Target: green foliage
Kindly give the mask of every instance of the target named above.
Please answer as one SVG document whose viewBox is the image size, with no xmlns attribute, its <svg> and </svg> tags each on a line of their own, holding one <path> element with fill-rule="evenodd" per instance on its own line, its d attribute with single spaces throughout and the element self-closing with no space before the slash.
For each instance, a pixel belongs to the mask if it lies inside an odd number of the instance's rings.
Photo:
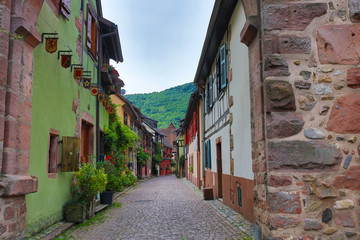
<svg viewBox="0 0 360 240">
<path fill-rule="evenodd" d="M 121 179 L 122 179 L 124 186 L 132 186 L 136 181 L 137 180 L 135 175 L 129 170 L 125 170 L 125 172 L 123 172 Z"/>
<path fill-rule="evenodd" d="M 139 138 L 128 126 L 123 124 L 120 118 L 117 114 L 115 109 L 115 114 L 110 116 L 109 123 L 109 127 L 105 128 L 104 145 L 107 152 L 121 152 L 126 149 L 130 147 L 135 147 L 136 142 L 140 139 Z M 116 109 L 116 106 L 113 103 L 113 108 Z"/>
<path fill-rule="evenodd" d="M 145 166 L 147 160 L 150 160 L 151 156 L 150 154 L 145 152 L 143 148 L 144 147 L 140 147 L 138 152 L 137 155 L 137 161 L 138 165 L 142 167 L 143 166 Z"/>
<path fill-rule="evenodd" d="M 99 192 L 103 192 L 105 190 L 107 182 L 107 176 L 104 169 L 98 169 L 91 163 L 85 163 L 80 167 L 79 171 L 75 173 L 75 177 L 76 183 L 72 187 L 73 200 L 80 202 L 90 202 Z"/>
<path fill-rule="evenodd" d="M 189 168 L 189 170 L 192 174 L 193 172 L 193 165 L 190 165 Z"/>
<path fill-rule="evenodd" d="M 158 128 L 167 128 L 172 122 L 177 129 L 180 120 L 185 117 L 189 99 L 192 93 L 196 91 L 196 87 L 191 82 L 186 84 L 182 85 L 165 90 L 160 92 L 156 92 L 145 94 L 135 94 L 125 95 L 126 98 L 133 103 L 136 107 L 140 108 L 143 114 L 155 120 L 159 121 Z"/>
<path fill-rule="evenodd" d="M 9 36 L 10 37 L 15 40 L 23 39 L 24 37 L 21 35 L 15 34 L 9 31 L 4 30 L 6 29 L 0 28 L 0 32 L 8 34 Z"/>
<path fill-rule="evenodd" d="M 154 162 L 159 163 L 160 163 L 164 160 L 163 159 L 161 152 L 161 147 L 159 144 L 157 147 L 156 145 L 155 151 Z"/>
<path fill-rule="evenodd" d="M 183 165 L 185 161 L 185 157 L 186 156 L 182 155 L 179 157 L 179 165 Z"/>
</svg>

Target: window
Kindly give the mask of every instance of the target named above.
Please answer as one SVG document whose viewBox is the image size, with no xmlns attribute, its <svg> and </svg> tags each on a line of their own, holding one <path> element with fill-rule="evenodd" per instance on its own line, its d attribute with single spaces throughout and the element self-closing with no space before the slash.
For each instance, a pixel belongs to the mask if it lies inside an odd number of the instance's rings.
<svg viewBox="0 0 360 240">
<path fill-rule="evenodd" d="M 124 124 L 127 125 L 128 125 L 128 114 L 124 112 Z"/>
<path fill-rule="evenodd" d="M 227 83 L 227 74 L 226 51 L 226 44 L 223 44 L 221 48 L 220 49 L 220 83 L 221 89 L 224 89 L 226 87 Z"/>
<path fill-rule="evenodd" d="M 87 16 L 87 21 L 86 25 L 87 25 L 86 45 L 89 51 L 93 57 L 96 57 L 97 55 L 97 44 L 98 32 L 98 28 L 96 22 L 95 13 L 94 15 L 91 9 L 90 5 L 88 5 Z"/>
<path fill-rule="evenodd" d="M 70 14 L 71 13 L 70 8 L 70 0 L 61 0 L 60 5 L 60 13 L 68 20 L 69 20 Z"/>
<path fill-rule="evenodd" d="M 213 79 L 212 74 L 209 78 L 209 107 L 210 109 L 213 105 Z"/>
<path fill-rule="evenodd" d="M 48 149 L 48 171 L 49 177 L 54 177 L 57 175 L 50 175 L 53 173 L 57 174 L 56 173 L 58 172 L 58 168 L 59 150 L 59 133 L 57 130 L 51 129 L 50 132 L 49 136 Z"/>
</svg>

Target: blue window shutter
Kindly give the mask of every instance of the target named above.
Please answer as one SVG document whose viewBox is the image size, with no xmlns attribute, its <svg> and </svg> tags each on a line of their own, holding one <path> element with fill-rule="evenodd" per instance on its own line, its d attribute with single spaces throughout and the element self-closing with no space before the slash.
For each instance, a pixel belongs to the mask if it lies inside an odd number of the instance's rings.
<svg viewBox="0 0 360 240">
<path fill-rule="evenodd" d="M 207 166 L 207 145 L 205 140 L 204 142 L 204 147 L 203 154 L 204 152 L 203 157 L 203 168 L 204 170 Z"/>
<path fill-rule="evenodd" d="M 211 144 L 209 139 L 207 144 L 208 156 L 208 161 L 209 167 L 211 170 Z"/>
<path fill-rule="evenodd" d="M 206 97 L 205 102 L 205 112 L 208 112 L 209 106 L 209 84 L 206 85 L 205 94 Z"/>
<path fill-rule="evenodd" d="M 216 66 L 216 84 L 217 92 L 217 96 L 219 96 L 221 88 L 220 77 L 220 56 L 217 57 Z"/>
<path fill-rule="evenodd" d="M 226 87 L 227 83 L 227 74 L 226 57 L 226 44 L 223 44 L 221 48 L 220 49 L 220 75 L 221 89 L 224 89 Z"/>
<path fill-rule="evenodd" d="M 209 107 L 211 108 L 213 105 L 213 79 L 211 75 L 209 78 L 209 100 L 210 104 Z"/>
</svg>

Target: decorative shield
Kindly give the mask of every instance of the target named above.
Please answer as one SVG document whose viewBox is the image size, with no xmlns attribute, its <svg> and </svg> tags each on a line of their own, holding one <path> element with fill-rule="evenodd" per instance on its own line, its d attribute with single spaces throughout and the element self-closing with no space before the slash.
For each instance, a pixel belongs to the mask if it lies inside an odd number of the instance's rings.
<svg viewBox="0 0 360 240">
<path fill-rule="evenodd" d="M 105 93 L 99 93 L 98 96 L 98 100 L 99 102 L 103 102 L 105 99 Z"/>
<path fill-rule="evenodd" d="M 61 66 L 65 68 L 69 68 L 71 65 L 71 61 L 72 55 L 61 55 Z"/>
<path fill-rule="evenodd" d="M 96 86 L 91 86 L 91 94 L 94 96 L 98 95 L 98 87 Z"/>
<path fill-rule="evenodd" d="M 111 115 L 115 114 L 114 113 L 114 108 L 110 107 L 112 108 L 107 112 Z"/>
<path fill-rule="evenodd" d="M 46 51 L 50 53 L 53 53 L 57 51 L 57 42 L 58 38 L 46 38 Z"/>
<path fill-rule="evenodd" d="M 91 78 L 83 78 L 83 87 L 87 89 L 89 89 L 91 85 Z"/>
<path fill-rule="evenodd" d="M 83 75 L 83 68 L 77 67 L 75 67 L 74 70 L 74 78 L 77 79 L 81 79 Z"/>
<path fill-rule="evenodd" d="M 105 98 L 104 101 L 102 101 L 103 106 L 106 107 L 108 102 L 107 98 L 106 100 Z"/>
</svg>

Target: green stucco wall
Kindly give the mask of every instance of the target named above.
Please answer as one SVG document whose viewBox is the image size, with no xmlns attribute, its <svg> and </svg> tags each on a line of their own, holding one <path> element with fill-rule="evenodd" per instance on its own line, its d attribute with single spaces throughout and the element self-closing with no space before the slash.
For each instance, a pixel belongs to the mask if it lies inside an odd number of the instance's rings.
<svg viewBox="0 0 360 240">
<path fill-rule="evenodd" d="M 58 172 L 55 179 L 48 177 L 47 168 L 48 143 L 50 129 L 59 130 L 61 140 L 63 136 L 74 136 L 78 119 L 72 108 L 74 99 L 79 99 L 79 118 L 81 118 L 81 113 L 86 112 L 94 118 L 94 127 L 96 122 L 96 97 L 92 96 L 89 90 L 85 89 L 74 80 L 73 75 L 69 68 L 65 69 L 60 64 L 60 60 L 57 52 L 51 54 L 45 51 L 45 42 L 37 46 L 34 50 L 34 66 L 32 108 L 31 147 L 30 165 L 29 174 L 37 176 L 39 180 L 37 192 L 26 196 L 27 212 L 27 235 L 33 234 L 46 227 L 63 218 L 62 205 L 71 198 L 70 189 L 73 173 Z M 79 17 L 79 13 L 81 8 L 81 1 L 71 1 L 71 13 L 69 22 L 62 16 L 57 17 L 45 0 L 38 21 L 37 29 L 39 33 L 48 33 L 57 32 L 59 37 L 58 44 L 58 50 L 67 50 L 70 48 L 73 52 L 72 64 L 79 63 L 80 56 L 76 53 L 76 44 L 79 34 L 75 24 L 75 17 Z M 83 64 L 84 70 L 92 71 L 93 83 L 97 78 L 97 70 L 91 58 L 87 56 L 85 47 L 83 53 Z M 101 103 L 100 106 L 100 128 L 103 129 L 105 123 L 107 122 L 108 116 Z M 61 151 L 62 145 L 59 145 L 59 162 L 61 162 Z M 96 145 L 94 141 L 94 152 Z"/>
</svg>

